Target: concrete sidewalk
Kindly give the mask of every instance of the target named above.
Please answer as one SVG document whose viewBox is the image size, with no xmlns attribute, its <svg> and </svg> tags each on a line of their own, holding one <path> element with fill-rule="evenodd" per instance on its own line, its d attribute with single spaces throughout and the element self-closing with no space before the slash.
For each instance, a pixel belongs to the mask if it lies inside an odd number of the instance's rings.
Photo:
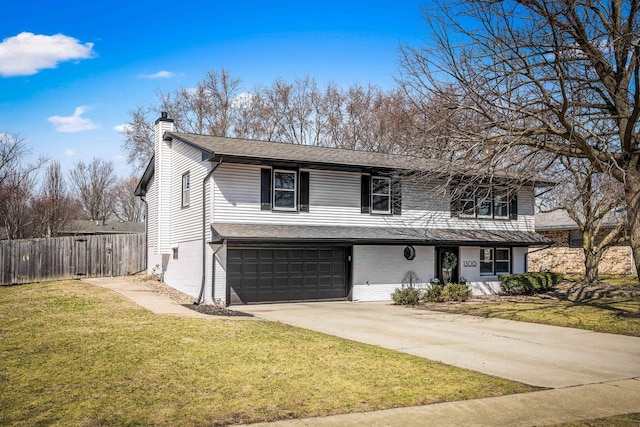
<svg viewBox="0 0 640 427">
<path fill-rule="evenodd" d="M 602 376 L 601 372 L 587 373 L 585 377 L 575 376 L 570 380 L 580 385 L 564 386 L 562 380 L 550 390 L 491 398 L 451 402 L 415 407 L 404 408 L 257 424 L 253 426 L 291 427 L 304 426 L 445 426 L 538 426 L 608 417 L 617 415 L 640 412 L 640 376 L 633 376 L 640 365 L 640 358 L 635 357 L 639 350 L 640 339 L 582 331 L 593 345 L 593 340 L 604 339 L 609 346 L 614 341 L 624 341 L 623 350 L 631 343 L 631 370 L 626 361 L 622 364 L 623 372 L 607 372 L 607 376 L 627 373 L 622 379 L 589 383 L 589 375 Z M 367 342 L 372 335 L 379 332 L 379 326 L 390 320 L 381 317 L 376 304 L 344 302 L 326 306 L 334 315 L 329 318 L 322 308 L 323 303 L 311 303 L 311 309 L 305 310 L 305 304 L 243 306 L 238 310 L 254 314 L 266 320 L 281 321 L 292 324 L 309 322 L 308 329 L 318 330 L 328 325 L 334 328 L 334 334 L 340 336 L 345 331 L 354 329 L 353 319 L 347 317 L 348 327 L 340 323 L 340 313 L 354 313 L 366 329 L 346 338 Z M 186 317 L 214 319 L 217 317 L 196 312 L 150 290 L 142 285 L 126 279 L 116 278 L 83 279 L 86 282 L 113 290 L 154 313 Z M 550 330 L 538 331 L 539 325 L 489 319 L 482 319 L 482 328 L 494 323 L 500 331 L 501 339 L 514 332 L 510 329 L 537 330 L 535 346 L 542 345 L 541 338 Z M 407 309 L 387 306 L 395 316 L 407 317 L 399 325 L 406 331 L 417 330 L 414 321 L 423 322 L 429 319 L 429 312 L 413 314 Z M 383 337 L 382 342 L 377 344 L 415 355 L 415 343 L 406 347 L 405 337 L 398 343 Z M 469 316 L 447 317 L 446 323 L 459 324 L 458 334 L 471 326 Z M 453 357 L 469 350 L 460 345 L 454 345 L 451 352 L 445 351 L 442 362 L 447 363 L 446 357 Z M 555 366 L 560 369 L 575 373 L 581 369 L 580 360 L 571 362 L 575 366 Z M 503 354 L 504 358 L 498 361 L 503 367 L 505 372 L 509 372 L 508 364 L 514 361 L 513 355 Z M 432 346 L 439 349 L 446 347 L 441 334 Z M 480 329 L 484 341 L 496 334 Z M 617 364 L 615 360 L 604 358 L 599 361 L 603 365 Z M 431 318 L 428 325 L 437 331 L 441 326 Z M 378 327 L 370 329 L 372 319 L 377 320 Z M 533 372 L 544 364 L 528 366 Z M 486 372 L 481 362 L 475 370 Z M 257 319 L 245 317 L 230 317 L 229 319 Z M 375 312 L 368 315 L 362 312 L 370 309 Z M 576 347 L 575 352 L 588 351 Z M 455 366 L 460 361 L 451 360 Z M 512 347 L 518 347 L 513 340 Z"/>
<path fill-rule="evenodd" d="M 179 304 L 167 297 L 154 292 L 142 285 L 133 281 L 120 277 L 87 278 L 82 281 L 112 290 L 130 299 L 137 304 L 157 314 L 163 314 L 174 315 L 183 317 L 204 318 L 213 318 L 211 316 L 197 312 Z"/>
<path fill-rule="evenodd" d="M 600 384 L 596 384 L 490 398 L 443 403 L 424 406 L 404 408 L 303 419 L 254 424 L 252 426 L 289 427 L 397 426 L 408 427 L 436 426 L 441 427 L 458 426 L 540 426 L 600 418 L 631 413 L 640 412 L 640 378 Z"/>
</svg>

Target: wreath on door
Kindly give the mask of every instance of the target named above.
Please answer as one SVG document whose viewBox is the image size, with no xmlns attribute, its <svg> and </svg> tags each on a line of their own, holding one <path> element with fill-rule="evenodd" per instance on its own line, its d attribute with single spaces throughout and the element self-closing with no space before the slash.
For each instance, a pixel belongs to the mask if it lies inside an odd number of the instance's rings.
<svg viewBox="0 0 640 427">
<path fill-rule="evenodd" d="M 450 270 L 454 269 L 457 265 L 457 256 L 453 253 L 449 252 L 445 252 L 443 255 L 442 260 L 442 268 L 445 269 Z"/>
</svg>

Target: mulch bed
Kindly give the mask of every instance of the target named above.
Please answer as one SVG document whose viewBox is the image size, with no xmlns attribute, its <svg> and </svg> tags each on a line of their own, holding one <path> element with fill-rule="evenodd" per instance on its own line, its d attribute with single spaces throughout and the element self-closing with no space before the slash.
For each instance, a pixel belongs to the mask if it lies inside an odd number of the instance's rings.
<svg viewBox="0 0 640 427">
<path fill-rule="evenodd" d="M 167 297 L 179 304 L 192 310 L 208 315 L 230 317 L 253 317 L 253 315 L 229 309 L 223 306 L 212 304 L 194 304 L 196 298 L 179 291 L 151 277 L 143 274 L 132 276 L 127 276 L 127 278 L 146 287 L 156 293 Z"/>
<path fill-rule="evenodd" d="M 593 299 L 617 297 L 640 297 L 640 286 L 629 287 L 615 286 L 602 283 L 587 286 L 582 283 L 564 281 L 558 284 L 555 289 L 546 293 L 537 295 L 497 295 L 493 294 L 489 295 L 474 296 L 465 302 L 427 302 L 420 305 L 421 308 L 435 308 L 450 305 L 462 305 L 485 304 L 509 302 L 538 301 L 542 299 L 555 299 L 571 301 L 577 301 Z"/>
</svg>

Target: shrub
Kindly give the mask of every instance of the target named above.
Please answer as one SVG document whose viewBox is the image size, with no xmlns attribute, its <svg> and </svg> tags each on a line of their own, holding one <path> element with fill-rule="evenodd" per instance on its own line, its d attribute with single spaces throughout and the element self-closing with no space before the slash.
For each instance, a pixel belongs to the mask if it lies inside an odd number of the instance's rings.
<svg viewBox="0 0 640 427">
<path fill-rule="evenodd" d="M 395 303 L 401 305 L 416 305 L 420 302 L 421 296 L 421 290 L 416 288 L 410 287 L 396 289 L 391 295 L 392 298 Z"/>
<path fill-rule="evenodd" d="M 432 286 L 424 292 L 422 299 L 427 302 L 441 302 L 456 301 L 460 302 L 468 300 L 472 295 L 471 289 L 465 284 L 450 283 L 444 286 L 438 285 Z"/>
<path fill-rule="evenodd" d="M 443 301 L 455 301 L 462 302 L 468 300 L 472 295 L 471 289 L 465 284 L 450 283 L 445 285 L 442 291 L 441 298 L 442 296 Z"/>
<path fill-rule="evenodd" d="M 546 292 L 554 288 L 562 279 L 562 275 L 557 273 L 547 272 L 530 272 L 522 274 L 512 274 L 500 276 L 500 283 L 501 293 L 507 295 L 533 295 Z"/>
<path fill-rule="evenodd" d="M 443 290 L 443 286 L 436 284 L 432 284 L 424 293 L 422 299 L 427 302 L 440 302 L 442 301 L 441 296 Z"/>
</svg>

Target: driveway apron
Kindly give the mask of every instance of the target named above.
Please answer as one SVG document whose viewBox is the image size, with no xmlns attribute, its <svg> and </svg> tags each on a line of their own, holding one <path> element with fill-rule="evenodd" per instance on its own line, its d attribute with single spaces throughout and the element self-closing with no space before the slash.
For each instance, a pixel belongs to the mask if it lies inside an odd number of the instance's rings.
<svg viewBox="0 0 640 427">
<path fill-rule="evenodd" d="M 280 304 L 235 306 L 231 308 L 265 319 L 387 348 L 500 377 L 547 388 L 558 388 L 606 382 L 640 377 L 640 338 L 498 319 L 492 319 L 422 310 L 385 303 L 319 302 L 315 303 Z"/>
</svg>

